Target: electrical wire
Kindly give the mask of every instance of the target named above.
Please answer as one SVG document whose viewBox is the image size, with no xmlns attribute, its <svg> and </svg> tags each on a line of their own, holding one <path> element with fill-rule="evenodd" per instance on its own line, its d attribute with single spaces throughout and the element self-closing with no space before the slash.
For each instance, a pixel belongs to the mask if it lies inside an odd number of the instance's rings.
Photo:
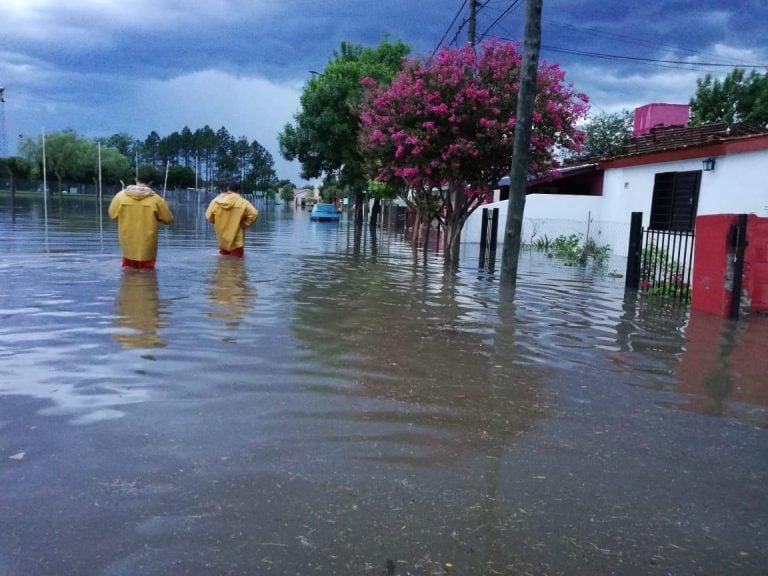
<svg viewBox="0 0 768 576">
<path fill-rule="evenodd" d="M 501 13 L 486 29 L 480 36 L 479 41 L 482 41 L 493 27 L 505 16 L 514 8 L 518 5 L 520 0 L 514 0 L 510 5 L 510 6 L 503 11 Z"/>
<path fill-rule="evenodd" d="M 590 52 L 556 47 L 542 44 L 542 49 L 547 49 L 556 52 L 598 58 L 641 62 L 645 63 L 679 65 L 690 67 L 699 66 L 697 67 L 750 68 L 768 68 L 768 65 L 750 65 L 730 63 L 718 63 L 677 60 L 655 59 L 631 56 L 626 56 L 594 52 Z"/>
<path fill-rule="evenodd" d="M 435 48 L 432 53 L 433 57 L 439 49 L 451 29 L 454 25 L 459 16 L 463 11 L 467 3 L 467 0 L 464 0 L 462 3 L 453 19 Z M 461 30 L 461 29 L 463 25 L 458 29 Z M 458 31 L 456 35 L 458 37 Z"/>
</svg>

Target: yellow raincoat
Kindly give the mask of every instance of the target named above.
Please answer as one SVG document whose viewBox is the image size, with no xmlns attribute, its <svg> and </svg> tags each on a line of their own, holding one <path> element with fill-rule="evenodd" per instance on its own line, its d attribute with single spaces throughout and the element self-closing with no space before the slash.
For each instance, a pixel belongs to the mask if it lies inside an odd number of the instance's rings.
<svg viewBox="0 0 768 576">
<path fill-rule="evenodd" d="M 164 200 L 146 185 L 137 184 L 128 186 L 116 194 L 110 204 L 108 212 L 111 219 L 118 219 L 118 232 L 120 244 L 125 258 L 136 261 L 146 261 L 155 260 L 157 256 L 159 222 L 168 224 L 173 220 L 173 216 Z"/>
<path fill-rule="evenodd" d="M 252 204 L 234 192 L 226 192 L 219 195 L 211 201 L 206 211 L 205 218 L 214 225 L 218 243 L 220 248 L 229 251 L 244 247 L 244 230 L 252 225 L 259 218 L 259 212 Z"/>
</svg>

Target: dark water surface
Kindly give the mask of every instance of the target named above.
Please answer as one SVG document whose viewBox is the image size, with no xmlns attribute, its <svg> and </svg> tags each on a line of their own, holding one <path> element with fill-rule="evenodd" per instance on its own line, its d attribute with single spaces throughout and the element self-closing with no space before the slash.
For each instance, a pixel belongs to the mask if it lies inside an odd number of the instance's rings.
<svg viewBox="0 0 768 576">
<path fill-rule="evenodd" d="M 19 203 L 12 219 L 7 197 L 0 197 L 0 576 L 85 575 L 517 575 L 768 575 L 768 317 L 731 322 L 644 300 L 624 299 L 623 280 L 558 266 L 537 254 L 523 254 L 515 298 L 501 291 L 496 275 L 476 271 L 477 246 L 465 246 L 460 272 L 445 273 L 440 256 L 416 257 L 400 234 L 358 232 L 348 223 L 311 223 L 306 212 L 271 205 L 250 233 L 244 261 L 219 258 L 211 230 L 197 205 L 172 205 L 178 220 L 162 232 L 157 272 L 121 272 L 115 227 L 87 201 L 51 202 L 47 222 L 40 204 Z"/>
</svg>

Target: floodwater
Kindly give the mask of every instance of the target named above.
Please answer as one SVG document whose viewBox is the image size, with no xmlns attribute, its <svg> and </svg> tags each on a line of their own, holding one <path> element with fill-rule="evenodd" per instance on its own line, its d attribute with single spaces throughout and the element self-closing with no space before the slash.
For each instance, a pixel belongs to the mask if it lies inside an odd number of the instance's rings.
<svg viewBox="0 0 768 576">
<path fill-rule="evenodd" d="M 40 203 L 18 202 L 12 219 L 7 197 L 0 197 L 0 572 L 3 576 L 310 575 L 766 575 L 768 570 L 768 317 L 750 317 L 734 323 L 645 299 L 624 298 L 622 279 L 557 265 L 538 254 L 522 254 L 518 287 L 513 295 L 500 288 L 497 275 L 477 270 L 477 246 L 465 245 L 460 271 L 446 273 L 439 255 L 415 256 L 400 233 L 357 231 L 345 218 L 339 223 L 312 223 L 305 211 L 271 205 L 249 234 L 244 261 L 219 257 L 200 205 L 171 205 L 178 219 L 162 232 L 156 272 L 122 272 L 115 228 L 90 202 L 49 200 L 47 221 Z"/>
</svg>

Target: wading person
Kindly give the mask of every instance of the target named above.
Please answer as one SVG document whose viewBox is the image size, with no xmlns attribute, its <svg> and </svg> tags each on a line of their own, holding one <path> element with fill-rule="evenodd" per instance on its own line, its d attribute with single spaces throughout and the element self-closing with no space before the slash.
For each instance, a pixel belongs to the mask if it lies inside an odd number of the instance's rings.
<svg viewBox="0 0 768 576">
<path fill-rule="evenodd" d="M 157 255 L 159 223 L 169 224 L 173 220 L 173 216 L 164 200 L 151 189 L 151 172 L 140 168 L 136 184 L 127 186 L 115 195 L 110 204 L 108 211 L 110 218 L 118 221 L 118 234 L 123 256 L 122 265 L 125 268 L 154 269 Z"/>
<path fill-rule="evenodd" d="M 232 182 L 227 185 L 227 190 L 219 195 L 211 201 L 206 211 L 205 216 L 214 226 L 220 254 L 229 256 L 242 257 L 244 253 L 245 237 L 244 231 L 254 223 L 259 218 L 259 212 L 252 204 L 239 195 L 240 185 L 236 182 Z"/>
</svg>

